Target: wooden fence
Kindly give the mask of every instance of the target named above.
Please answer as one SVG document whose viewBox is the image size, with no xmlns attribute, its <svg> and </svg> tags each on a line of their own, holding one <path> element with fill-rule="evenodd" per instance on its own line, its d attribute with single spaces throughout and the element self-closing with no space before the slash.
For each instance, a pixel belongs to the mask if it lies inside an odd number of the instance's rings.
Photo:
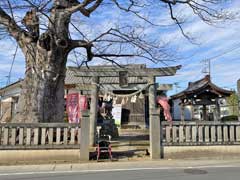
<svg viewBox="0 0 240 180">
<path fill-rule="evenodd" d="M 33 123 L 29 124 L 25 123 L 21 124 L 12 123 L 0 124 L 0 149 L 43 149 L 74 148 L 80 148 L 80 130 L 81 132 L 80 124 L 56 123 Z"/>
<path fill-rule="evenodd" d="M 168 123 L 166 122 L 162 122 L 162 132 L 161 130 L 162 141 L 163 145 L 169 146 L 176 145 L 229 145 L 240 144 L 240 122 L 211 122 L 213 121 L 188 122 L 184 121 L 186 122 L 174 122 L 173 121 L 172 126 Z"/>
</svg>

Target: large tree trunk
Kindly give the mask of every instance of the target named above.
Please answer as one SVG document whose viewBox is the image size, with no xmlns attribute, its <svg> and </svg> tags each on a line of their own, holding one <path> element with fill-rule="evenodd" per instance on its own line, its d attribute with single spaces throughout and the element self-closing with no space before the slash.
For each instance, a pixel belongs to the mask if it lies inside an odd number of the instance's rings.
<svg viewBox="0 0 240 180">
<path fill-rule="evenodd" d="M 18 109 L 13 121 L 16 122 L 63 122 L 64 116 L 64 83 L 67 57 L 69 50 L 68 26 L 70 18 L 70 15 L 64 13 L 60 10 L 52 10 L 51 21 L 49 24 L 48 30 L 40 36 L 36 42 L 28 43 L 19 43 L 26 58 L 26 69 L 25 78 L 22 87 L 22 92 L 19 100 Z"/>
<path fill-rule="evenodd" d="M 35 57 L 28 57 L 28 62 L 38 62 L 34 64 L 31 63 L 32 66 L 28 67 L 25 76 L 22 86 L 22 92 L 20 96 L 17 113 L 14 119 L 15 122 L 62 122 L 64 114 L 64 90 L 65 68 L 66 55 L 61 52 L 63 51 L 55 50 L 51 49 L 51 54 L 55 54 L 49 57 L 43 56 L 43 54 L 38 47 L 35 59 L 32 59 Z M 49 61 L 54 62 L 60 62 L 58 63 L 49 63 Z"/>
</svg>

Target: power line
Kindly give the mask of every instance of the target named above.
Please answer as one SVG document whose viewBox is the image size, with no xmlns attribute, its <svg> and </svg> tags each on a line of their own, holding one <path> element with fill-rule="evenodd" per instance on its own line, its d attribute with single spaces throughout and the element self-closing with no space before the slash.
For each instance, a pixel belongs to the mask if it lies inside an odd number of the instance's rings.
<svg viewBox="0 0 240 180">
<path fill-rule="evenodd" d="M 240 42 L 239 44 L 235 44 L 233 48 L 227 50 L 217 55 L 210 57 L 205 58 L 208 60 L 206 61 L 210 60 L 215 59 L 229 53 L 240 48 Z M 188 64 L 184 65 L 184 69 L 185 68 L 191 65 L 191 63 L 186 63 Z M 198 64 L 195 64 L 195 66 L 198 66 Z M 204 61 L 203 59 L 202 62 Z"/>
<path fill-rule="evenodd" d="M 236 44 L 236 46 L 221 53 L 217 55 L 207 58 L 208 59 L 210 60 L 215 59 L 229 53 L 235 50 L 240 48 L 240 44 Z"/>
<path fill-rule="evenodd" d="M 207 74 L 211 77 L 211 60 L 215 59 L 231 52 L 236 50 L 240 48 L 240 44 L 236 44 L 236 46 L 221 53 L 217 55 L 213 56 L 201 61 L 203 64 L 204 62 L 204 67 L 202 71 L 202 73 Z"/>
<path fill-rule="evenodd" d="M 11 76 L 12 70 L 16 57 L 18 49 L 18 45 L 17 44 L 15 51 L 13 55 L 13 57 L 11 65 L 8 76 L 6 77 L 8 78 L 6 86 L 7 85 L 9 85 L 11 81 Z"/>
</svg>

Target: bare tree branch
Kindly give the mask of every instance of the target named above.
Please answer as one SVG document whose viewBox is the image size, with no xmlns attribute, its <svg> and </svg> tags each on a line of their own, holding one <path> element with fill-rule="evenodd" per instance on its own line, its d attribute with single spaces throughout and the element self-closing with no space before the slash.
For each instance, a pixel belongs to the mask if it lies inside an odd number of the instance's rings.
<svg viewBox="0 0 240 180">
<path fill-rule="evenodd" d="M 24 40 L 31 41 L 32 39 L 30 35 L 29 37 L 29 34 L 17 25 L 15 21 L 0 7 L 0 24 L 4 26 L 6 29 L 11 35 L 12 36 L 18 41 L 21 39 L 22 40 L 26 39 Z"/>
<path fill-rule="evenodd" d="M 97 9 L 99 7 L 103 0 L 84 0 L 83 2 L 71 7 L 66 9 L 67 12 L 72 14 L 78 11 L 79 11 L 84 15 L 88 17 L 89 17 L 91 13 Z M 87 8 L 86 8 L 89 4 L 93 3 L 93 2 L 95 3 L 91 6 Z"/>
<path fill-rule="evenodd" d="M 91 46 L 91 43 L 84 40 L 69 40 L 70 47 L 69 48 L 70 51 L 73 49 L 81 47 L 87 48 L 87 47 Z"/>
<path fill-rule="evenodd" d="M 191 9 L 193 13 L 199 17 L 202 21 L 208 24 L 212 25 L 220 21 L 223 21 L 233 19 L 234 15 L 230 13 L 223 12 L 220 10 L 215 9 L 210 5 L 216 5 L 221 3 L 223 1 L 215 0 L 160 0 L 161 3 L 167 5 L 169 9 L 171 19 L 174 21 L 179 28 L 183 36 L 189 40 L 190 42 L 195 44 L 194 40 L 191 36 L 186 33 L 182 25 L 184 22 L 176 17 L 174 14 L 173 6 L 183 5 L 186 9 L 187 8 Z M 122 1 L 116 0 L 112 0 L 115 5 L 120 9 L 126 12 L 127 12 L 131 13 L 135 15 L 139 18 L 152 25 L 156 26 L 160 26 L 155 22 L 150 20 L 142 15 L 134 8 L 144 7 L 144 3 L 142 1 L 136 0 L 128 0 L 129 3 L 122 3 Z"/>
</svg>

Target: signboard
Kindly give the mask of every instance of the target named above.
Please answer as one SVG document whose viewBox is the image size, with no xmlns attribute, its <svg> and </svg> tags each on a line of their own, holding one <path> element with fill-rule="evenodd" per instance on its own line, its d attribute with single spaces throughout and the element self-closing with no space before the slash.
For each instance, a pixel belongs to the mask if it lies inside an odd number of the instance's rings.
<svg viewBox="0 0 240 180">
<path fill-rule="evenodd" d="M 126 71 L 120 71 L 119 74 L 119 83 L 120 87 L 128 87 L 128 72 Z"/>
<path fill-rule="evenodd" d="M 115 119 L 115 124 L 119 126 L 121 125 L 122 110 L 122 104 L 114 104 L 112 110 L 112 114 L 114 121 Z"/>
<path fill-rule="evenodd" d="M 78 93 L 71 93 L 73 94 L 68 94 L 67 96 L 66 109 L 67 107 L 68 121 L 70 123 L 79 123 L 81 118 L 81 113 L 82 111 L 87 109 L 87 97 L 85 96 L 80 96 L 80 94 Z"/>
</svg>

